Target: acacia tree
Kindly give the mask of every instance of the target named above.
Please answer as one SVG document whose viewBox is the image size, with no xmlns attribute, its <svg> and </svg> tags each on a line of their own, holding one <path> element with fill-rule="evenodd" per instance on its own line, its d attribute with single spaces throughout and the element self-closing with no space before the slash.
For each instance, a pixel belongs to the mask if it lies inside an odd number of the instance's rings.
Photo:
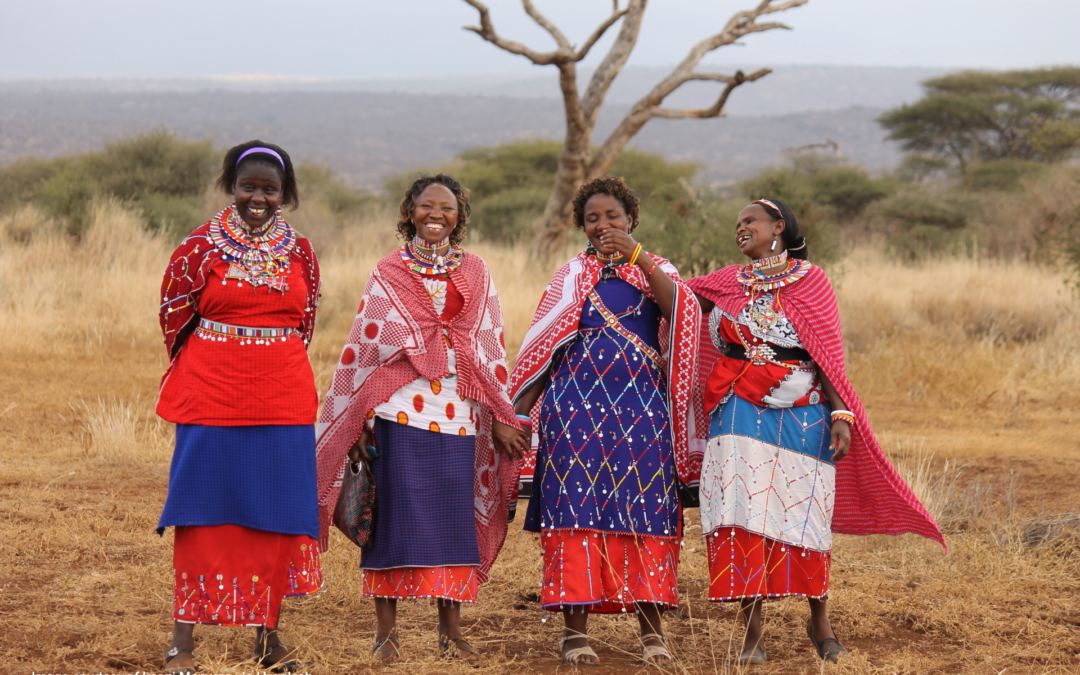
<svg viewBox="0 0 1080 675">
<path fill-rule="evenodd" d="M 635 104 L 604 142 L 594 149 L 593 132 L 605 96 L 635 47 L 648 0 L 630 0 L 624 9 L 614 0 L 612 14 L 598 26 L 580 47 L 573 45 L 561 30 L 538 10 L 531 0 L 521 0 L 526 13 L 555 39 L 556 49 L 549 51 L 539 51 L 497 35 L 487 6 L 478 0 L 464 0 L 479 12 L 480 25 L 465 27 L 499 48 L 524 57 L 538 65 L 553 65 L 558 69 L 566 122 L 566 136 L 552 193 L 546 205 L 538 240 L 542 252 L 549 253 L 560 245 L 570 224 L 573 196 L 583 182 L 607 173 L 627 144 L 651 118 L 702 119 L 722 116 L 729 96 L 736 87 L 767 75 L 771 69 L 761 69 L 750 74 L 738 71 L 732 75 L 696 71 L 704 56 L 749 34 L 788 27 L 782 23 L 757 21 L 761 17 L 805 4 L 810 0 L 760 0 L 756 7 L 734 14 L 721 31 L 698 42 L 672 71 Z M 679 109 L 663 107 L 664 100 L 682 85 L 692 81 L 713 81 L 724 85 L 715 103 L 708 109 Z M 583 94 L 578 90 L 577 67 L 607 31 L 621 21 L 621 26 L 612 46 L 597 67 Z"/>
<path fill-rule="evenodd" d="M 1074 155 L 1080 148 L 1080 67 L 1057 67 L 1044 69 L 1000 72 L 966 71 L 929 80 L 923 83 L 926 95 L 914 104 L 905 104 L 882 115 L 878 121 L 889 133 L 888 139 L 900 141 L 904 150 L 954 161 L 963 174 L 973 163 L 998 160 L 1059 161 Z"/>
</svg>

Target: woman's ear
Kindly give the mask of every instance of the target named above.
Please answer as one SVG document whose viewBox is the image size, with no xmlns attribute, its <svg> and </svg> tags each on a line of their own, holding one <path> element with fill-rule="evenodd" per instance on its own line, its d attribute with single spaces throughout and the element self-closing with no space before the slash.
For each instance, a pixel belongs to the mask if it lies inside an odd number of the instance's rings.
<svg viewBox="0 0 1080 675">
<path fill-rule="evenodd" d="M 786 229 L 786 223 L 783 219 L 779 219 L 776 223 L 774 227 L 774 234 L 777 236 L 781 236 Z"/>
</svg>

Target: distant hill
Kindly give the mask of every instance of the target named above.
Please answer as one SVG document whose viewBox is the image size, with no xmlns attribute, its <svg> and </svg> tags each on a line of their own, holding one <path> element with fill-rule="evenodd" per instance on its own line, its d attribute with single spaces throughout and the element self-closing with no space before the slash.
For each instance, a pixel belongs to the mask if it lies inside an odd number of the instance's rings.
<svg viewBox="0 0 1080 675">
<path fill-rule="evenodd" d="M 95 149 L 110 139 L 162 126 L 192 138 L 212 137 L 222 146 L 258 137 L 284 145 L 298 160 L 324 163 L 338 170 L 349 184 L 378 188 L 385 176 L 412 168 L 437 165 L 470 147 L 499 144 L 521 138 L 561 138 L 564 126 L 560 101 L 549 94 L 555 78 L 463 78 L 458 88 L 442 80 L 442 90 L 425 81 L 401 80 L 394 86 L 407 92 L 363 91 L 383 81 L 349 83 L 276 79 L 0 81 L 0 165 L 25 155 L 51 156 Z M 677 160 L 701 162 L 706 183 L 728 183 L 759 168 L 782 162 L 784 149 L 833 139 L 845 155 L 875 172 L 890 169 L 900 157 L 873 119 L 886 107 L 918 96 L 917 80 L 931 72 L 914 69 L 801 68 L 773 74 L 733 94 L 730 117 L 710 120 L 652 120 L 632 144 Z M 632 100 L 649 86 L 660 70 L 629 69 L 614 89 L 598 125 L 597 142 L 618 122 Z M 675 105 L 707 105 L 717 89 L 703 85 Z M 740 107 L 760 114 L 734 114 Z"/>
</svg>

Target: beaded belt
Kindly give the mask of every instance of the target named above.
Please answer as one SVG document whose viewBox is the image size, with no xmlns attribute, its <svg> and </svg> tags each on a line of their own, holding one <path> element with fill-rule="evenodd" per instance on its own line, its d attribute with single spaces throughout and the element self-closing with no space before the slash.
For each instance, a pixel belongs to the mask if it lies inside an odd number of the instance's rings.
<svg viewBox="0 0 1080 675">
<path fill-rule="evenodd" d="M 268 345 L 277 340 L 286 340 L 291 336 L 297 333 L 296 329 L 290 327 L 282 328 L 256 328 L 237 326 L 216 322 L 201 318 L 195 333 L 199 338 L 217 341 L 239 340 L 241 344 L 247 344 Z"/>
</svg>

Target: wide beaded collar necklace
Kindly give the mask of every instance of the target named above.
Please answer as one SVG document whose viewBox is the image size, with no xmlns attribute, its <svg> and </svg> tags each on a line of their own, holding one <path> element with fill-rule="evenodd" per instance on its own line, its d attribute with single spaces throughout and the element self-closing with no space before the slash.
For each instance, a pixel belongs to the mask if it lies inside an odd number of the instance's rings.
<svg viewBox="0 0 1080 675">
<path fill-rule="evenodd" d="M 246 281 L 255 287 L 264 285 L 283 292 L 288 289 L 287 280 L 290 267 L 290 254 L 296 244 L 296 232 L 282 217 L 280 207 L 264 231 L 254 235 L 237 214 L 235 204 L 215 215 L 210 224 L 209 237 L 214 246 L 223 253 L 222 260 L 230 264 L 226 279 L 237 279 L 241 282 Z"/>
<path fill-rule="evenodd" d="M 752 291 L 757 292 L 768 292 L 792 285 L 807 275 L 810 269 L 810 264 L 807 260 L 790 259 L 782 270 L 773 274 L 766 274 L 762 269 L 756 269 L 754 264 L 749 264 L 740 269 L 738 273 L 738 281 L 747 288 L 743 295 L 750 296 Z"/>
<path fill-rule="evenodd" d="M 458 268 L 463 260 L 463 251 L 458 247 L 450 246 L 448 237 L 433 245 L 428 243 L 420 237 L 414 237 L 412 241 L 400 248 L 399 252 L 402 260 L 408 268 L 417 273 L 426 276 L 436 276 L 445 274 Z M 444 247 L 448 247 L 447 251 L 441 255 L 435 252 Z"/>
</svg>

